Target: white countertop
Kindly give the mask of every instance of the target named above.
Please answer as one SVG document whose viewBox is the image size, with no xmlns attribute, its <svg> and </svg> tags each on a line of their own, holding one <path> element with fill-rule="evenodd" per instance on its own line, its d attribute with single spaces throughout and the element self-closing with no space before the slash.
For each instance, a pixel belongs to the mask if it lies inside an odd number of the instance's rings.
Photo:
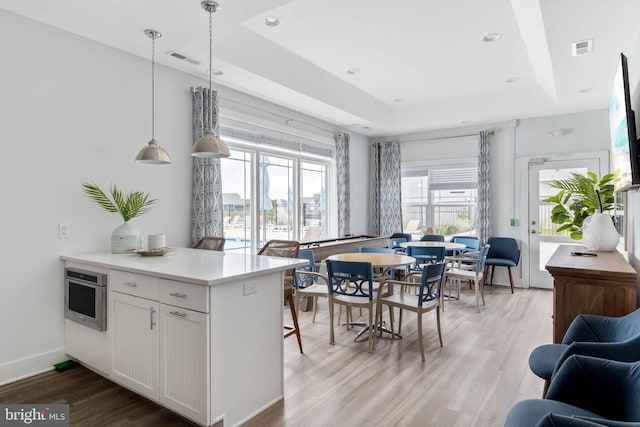
<svg viewBox="0 0 640 427">
<path fill-rule="evenodd" d="M 137 254 L 85 253 L 73 255 L 64 255 L 60 258 L 65 261 L 82 263 L 95 266 L 148 275 L 209 286 L 252 277 L 267 273 L 285 270 L 308 264 L 306 260 L 261 256 L 230 252 L 223 252 L 185 248 L 176 248 L 163 256 L 151 257 L 143 257 Z"/>
</svg>

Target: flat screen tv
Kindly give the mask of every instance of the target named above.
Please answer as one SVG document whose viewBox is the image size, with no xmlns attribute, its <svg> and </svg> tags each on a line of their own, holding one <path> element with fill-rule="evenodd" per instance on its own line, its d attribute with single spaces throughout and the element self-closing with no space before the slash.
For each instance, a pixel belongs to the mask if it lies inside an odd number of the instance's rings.
<svg viewBox="0 0 640 427">
<path fill-rule="evenodd" d="M 626 56 L 621 54 L 615 76 L 612 90 L 609 100 L 608 109 L 610 129 L 612 169 L 615 175 L 614 187 L 616 191 L 625 191 L 634 187 L 640 186 L 640 163 L 638 157 L 638 147 L 636 137 L 635 117 L 631 106 L 627 62 Z"/>
</svg>

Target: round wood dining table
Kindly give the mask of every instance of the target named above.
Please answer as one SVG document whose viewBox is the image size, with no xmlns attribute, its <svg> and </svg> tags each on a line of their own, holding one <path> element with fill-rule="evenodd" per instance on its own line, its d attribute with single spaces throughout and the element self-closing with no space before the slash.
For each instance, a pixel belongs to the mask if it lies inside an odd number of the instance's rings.
<svg viewBox="0 0 640 427">
<path fill-rule="evenodd" d="M 405 248 L 409 246 L 437 247 L 443 247 L 447 250 L 451 250 L 462 249 L 466 248 L 466 245 L 461 243 L 449 242 L 427 241 L 412 241 L 408 242 L 403 242 L 399 244 L 399 246 Z"/>
</svg>

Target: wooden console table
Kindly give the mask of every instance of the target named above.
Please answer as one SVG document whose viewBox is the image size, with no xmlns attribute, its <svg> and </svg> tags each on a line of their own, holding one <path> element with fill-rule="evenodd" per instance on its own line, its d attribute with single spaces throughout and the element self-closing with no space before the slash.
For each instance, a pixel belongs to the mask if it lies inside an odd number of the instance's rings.
<svg viewBox="0 0 640 427">
<path fill-rule="evenodd" d="M 621 316 L 627 314 L 636 309 L 636 279 L 637 273 L 619 252 L 597 252 L 597 256 L 577 256 L 571 255 L 571 251 L 586 251 L 582 246 L 570 245 L 560 245 L 548 262 L 545 267 L 554 278 L 553 337 L 554 343 L 560 343 L 572 320 L 579 314 L 589 314 L 611 316 Z"/>
</svg>

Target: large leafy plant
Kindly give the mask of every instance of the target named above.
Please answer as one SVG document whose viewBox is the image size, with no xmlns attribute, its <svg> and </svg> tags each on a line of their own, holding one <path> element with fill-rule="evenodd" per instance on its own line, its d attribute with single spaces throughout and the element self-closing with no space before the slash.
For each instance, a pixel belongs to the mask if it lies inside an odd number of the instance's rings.
<svg viewBox="0 0 640 427">
<path fill-rule="evenodd" d="M 124 195 L 114 184 L 110 188 L 110 192 L 111 200 L 99 187 L 94 184 L 88 183 L 82 183 L 85 194 L 92 200 L 109 212 L 116 212 L 120 214 L 125 222 L 126 222 L 149 211 L 151 207 L 156 201 L 156 199 L 150 199 L 148 194 L 137 191 Z"/>
<path fill-rule="evenodd" d="M 556 232 L 568 231 L 572 239 L 578 240 L 582 239 L 583 223 L 586 218 L 597 211 L 606 212 L 615 208 L 613 179 L 614 175 L 608 174 L 600 178 L 593 172 L 588 172 L 586 176 L 573 172 L 570 178 L 551 181 L 550 185 L 561 190 L 555 195 L 543 200 L 543 202 L 551 202 L 556 204 L 553 208 L 551 214 L 551 223 L 560 224 Z"/>
</svg>

